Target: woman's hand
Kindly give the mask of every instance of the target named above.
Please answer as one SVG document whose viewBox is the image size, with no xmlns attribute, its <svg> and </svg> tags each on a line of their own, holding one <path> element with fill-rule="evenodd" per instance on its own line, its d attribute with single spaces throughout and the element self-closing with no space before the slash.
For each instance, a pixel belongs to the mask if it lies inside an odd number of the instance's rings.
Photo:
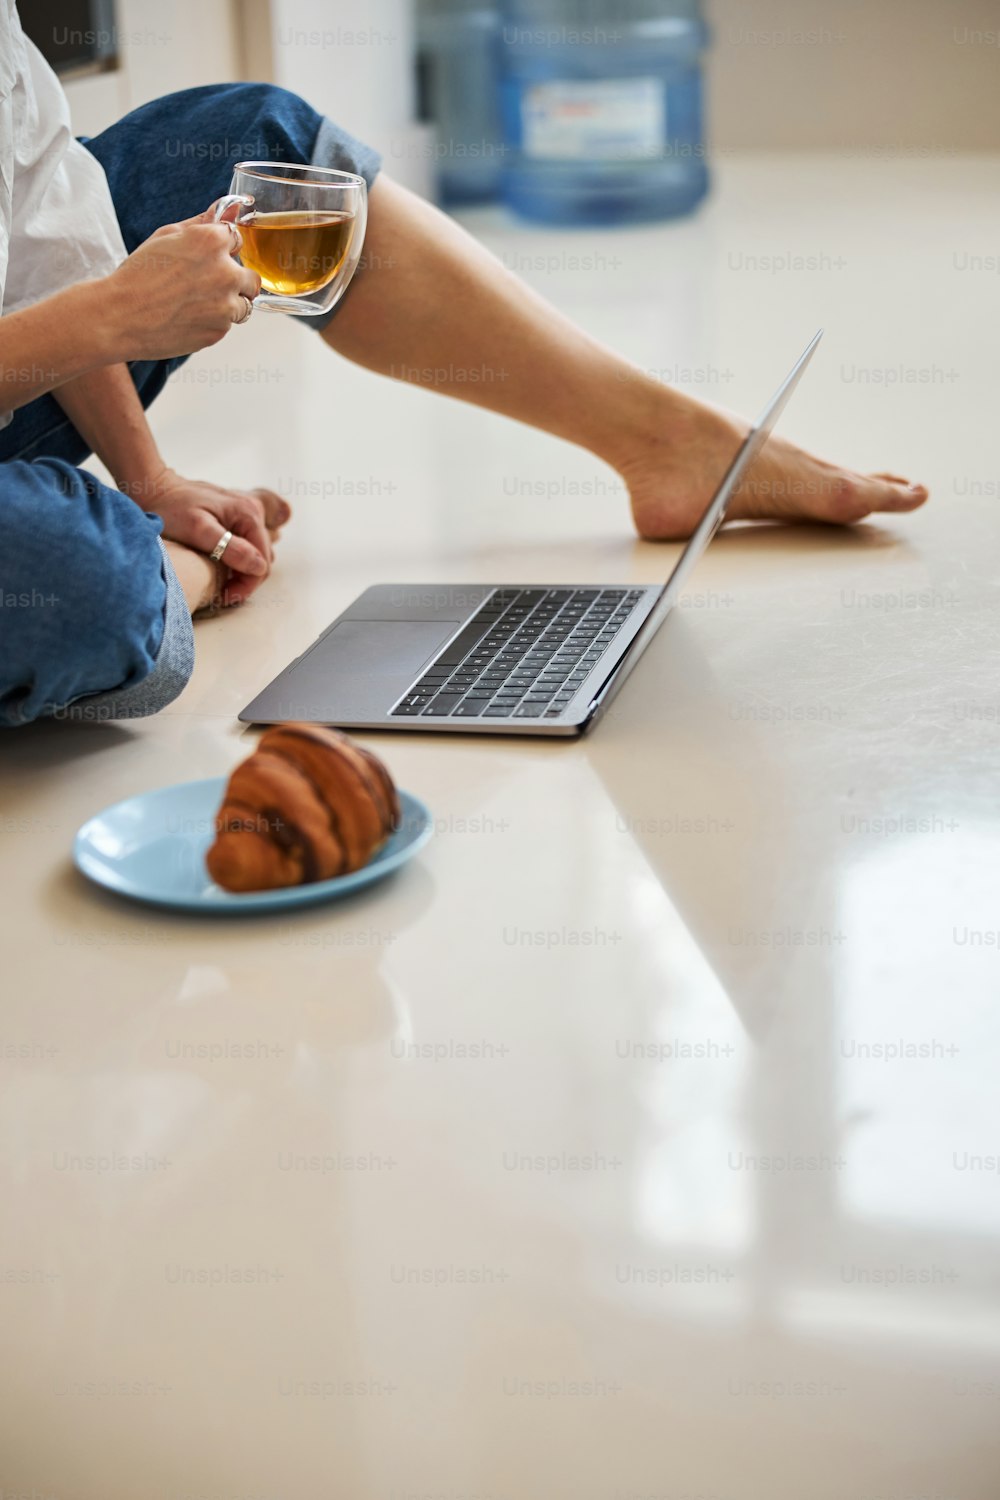
<svg viewBox="0 0 1000 1500">
<path fill-rule="evenodd" d="M 219 342 L 236 322 L 247 317 L 246 297 L 251 303 L 260 291 L 260 277 L 233 259 L 243 242 L 237 226 L 227 221 L 215 222 L 212 208 L 195 218 L 158 229 L 107 278 L 108 306 L 117 326 L 119 358 L 127 360 L 167 358 L 190 353 Z"/>
<path fill-rule="evenodd" d="M 243 491 L 224 488 L 207 482 L 187 479 L 167 467 L 132 495 L 144 510 L 160 515 L 164 522 L 164 536 L 206 555 L 212 552 L 226 530 L 234 532 L 222 558 L 231 575 L 225 586 L 225 603 L 243 603 L 268 576 L 273 560 L 273 543 L 292 513 L 288 505 L 277 493 L 267 489 Z"/>
</svg>

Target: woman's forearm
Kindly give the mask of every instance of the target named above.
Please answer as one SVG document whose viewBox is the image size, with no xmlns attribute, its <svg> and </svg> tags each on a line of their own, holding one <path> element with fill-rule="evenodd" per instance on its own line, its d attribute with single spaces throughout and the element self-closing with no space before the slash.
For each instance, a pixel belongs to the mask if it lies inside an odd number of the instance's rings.
<svg viewBox="0 0 1000 1500">
<path fill-rule="evenodd" d="M 127 338 L 101 280 L 77 284 L 37 304 L 0 318 L 0 413 L 11 412 L 83 373 L 117 363 L 127 356 Z"/>
<path fill-rule="evenodd" d="M 52 394 L 87 444 L 111 472 L 118 487 L 147 509 L 155 496 L 155 481 L 165 468 L 127 366 L 116 364 L 89 371 L 58 387 Z"/>
<path fill-rule="evenodd" d="M 107 278 L 81 282 L 31 307 L 0 317 L 0 414 L 8 413 L 92 370 L 137 359 L 162 359 L 186 354 L 218 342 L 245 314 L 245 307 L 260 291 L 260 277 L 234 260 L 233 226 L 213 222 L 212 209 L 192 219 L 157 230 Z"/>
</svg>

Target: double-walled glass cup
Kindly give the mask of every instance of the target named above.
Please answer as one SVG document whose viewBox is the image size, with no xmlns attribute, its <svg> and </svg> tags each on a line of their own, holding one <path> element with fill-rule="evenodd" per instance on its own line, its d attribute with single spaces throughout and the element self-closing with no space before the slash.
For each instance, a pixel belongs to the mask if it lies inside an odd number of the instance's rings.
<svg viewBox="0 0 1000 1500">
<path fill-rule="evenodd" d="M 302 316 L 315 316 L 329 311 L 344 293 L 355 272 L 363 246 L 367 216 L 367 189 L 362 176 L 314 166 L 268 162 L 241 162 L 233 170 L 230 193 L 214 205 L 217 220 L 236 203 L 238 213 L 225 215 L 238 226 L 243 241 L 238 260 L 261 277 L 262 288 L 254 306 Z"/>
</svg>

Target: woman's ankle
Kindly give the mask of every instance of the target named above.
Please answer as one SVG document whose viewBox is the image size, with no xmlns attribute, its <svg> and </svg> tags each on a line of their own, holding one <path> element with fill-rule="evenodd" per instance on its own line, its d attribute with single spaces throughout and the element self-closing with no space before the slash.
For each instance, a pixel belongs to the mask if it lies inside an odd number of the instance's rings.
<svg viewBox="0 0 1000 1500">
<path fill-rule="evenodd" d="M 703 430 L 705 422 L 712 420 L 713 409 L 667 385 L 644 371 L 620 361 L 603 384 L 606 392 L 601 419 L 591 425 L 587 446 L 627 480 L 637 467 L 660 465 L 671 452 L 681 456 L 695 429 Z"/>
</svg>

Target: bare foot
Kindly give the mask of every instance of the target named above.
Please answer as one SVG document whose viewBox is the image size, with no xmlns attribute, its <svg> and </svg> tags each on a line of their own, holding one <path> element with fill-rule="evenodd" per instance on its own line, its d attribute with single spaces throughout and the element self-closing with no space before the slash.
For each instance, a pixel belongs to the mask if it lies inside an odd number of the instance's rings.
<svg viewBox="0 0 1000 1500">
<path fill-rule="evenodd" d="M 643 539 L 670 540 L 687 537 L 696 525 L 750 425 L 732 414 L 661 387 L 645 442 L 632 446 L 629 455 L 615 464 L 629 488 L 635 525 Z M 728 519 L 768 519 L 786 522 L 854 523 L 874 512 L 909 512 L 921 506 L 929 495 L 926 487 L 891 474 L 863 475 L 812 456 L 774 434 L 734 497 L 728 513 Z"/>
</svg>

